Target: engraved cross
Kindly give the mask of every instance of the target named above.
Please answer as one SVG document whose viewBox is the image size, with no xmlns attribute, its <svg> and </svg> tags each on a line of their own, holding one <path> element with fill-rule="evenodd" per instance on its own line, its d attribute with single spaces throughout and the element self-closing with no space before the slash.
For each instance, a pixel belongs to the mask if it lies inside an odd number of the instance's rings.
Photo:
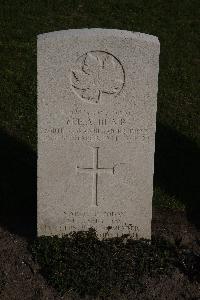
<svg viewBox="0 0 200 300">
<path fill-rule="evenodd" d="M 110 168 L 100 168 L 98 162 L 99 147 L 95 147 L 94 149 L 93 147 L 93 167 L 81 167 L 77 166 L 77 171 L 83 173 L 90 173 L 93 175 L 93 179 L 92 198 L 92 206 L 98 206 L 97 196 L 98 186 L 98 174 L 105 173 L 112 174 L 113 176 L 114 172 L 114 167 Z"/>
</svg>

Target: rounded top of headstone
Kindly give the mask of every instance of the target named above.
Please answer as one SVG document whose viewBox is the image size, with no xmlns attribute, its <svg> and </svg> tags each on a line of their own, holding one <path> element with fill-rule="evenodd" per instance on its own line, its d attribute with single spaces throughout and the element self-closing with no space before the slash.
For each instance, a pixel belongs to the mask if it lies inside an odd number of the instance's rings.
<svg viewBox="0 0 200 300">
<path fill-rule="evenodd" d="M 37 36 L 39 40 L 45 38 L 54 38 L 59 37 L 57 38 L 68 37 L 75 37 L 77 36 L 92 37 L 93 35 L 98 36 L 98 35 L 106 37 L 113 36 L 120 38 L 124 38 L 124 37 L 136 39 L 145 41 L 151 43 L 155 43 L 159 45 L 159 41 L 157 37 L 155 36 L 144 33 L 128 31 L 126 30 L 113 29 L 95 28 L 85 28 L 81 29 L 75 29 L 63 30 L 46 33 L 40 34 Z"/>
</svg>

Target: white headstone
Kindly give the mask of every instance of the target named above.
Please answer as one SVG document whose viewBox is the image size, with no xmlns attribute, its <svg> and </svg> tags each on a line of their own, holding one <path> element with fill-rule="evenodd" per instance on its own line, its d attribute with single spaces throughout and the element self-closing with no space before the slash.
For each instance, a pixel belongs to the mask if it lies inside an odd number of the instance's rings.
<svg viewBox="0 0 200 300">
<path fill-rule="evenodd" d="M 129 233 L 132 238 L 151 238 L 152 199 L 153 189 L 154 151 L 156 123 L 157 89 L 159 62 L 159 42 L 157 37 L 146 34 L 112 29 L 82 29 L 53 32 L 38 35 L 38 235 L 63 235 L 72 231 L 87 230 L 91 227 L 95 228 L 100 239 L 106 236 L 111 237 Z"/>
</svg>

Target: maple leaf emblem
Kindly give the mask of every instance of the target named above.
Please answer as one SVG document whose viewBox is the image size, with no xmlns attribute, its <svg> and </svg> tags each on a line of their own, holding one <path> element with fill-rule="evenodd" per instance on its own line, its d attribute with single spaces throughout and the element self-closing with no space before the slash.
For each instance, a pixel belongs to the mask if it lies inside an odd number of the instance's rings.
<svg viewBox="0 0 200 300">
<path fill-rule="evenodd" d="M 77 69 L 72 70 L 70 79 L 72 87 L 74 91 L 78 97 L 91 103 L 99 103 L 102 97 L 107 95 L 108 96 L 110 95 L 117 96 L 123 88 L 125 80 L 124 71 L 122 65 L 119 60 L 109 53 L 102 51 L 92 51 L 87 53 L 80 57 L 77 61 Z"/>
</svg>

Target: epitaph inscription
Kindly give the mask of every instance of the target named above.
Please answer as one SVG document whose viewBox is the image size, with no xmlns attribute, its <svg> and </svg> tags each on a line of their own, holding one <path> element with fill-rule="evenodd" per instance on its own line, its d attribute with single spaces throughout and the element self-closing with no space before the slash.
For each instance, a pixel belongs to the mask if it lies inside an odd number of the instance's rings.
<svg viewBox="0 0 200 300">
<path fill-rule="evenodd" d="M 159 42 L 156 37 L 144 34 L 118 30 L 100 29 L 82 29 L 61 31 L 39 35 L 37 47 L 38 51 L 37 59 L 38 87 L 38 177 L 38 235 L 57 235 L 61 236 L 72 231 L 87 230 L 91 227 L 95 229 L 99 238 L 115 237 L 127 234 L 134 239 L 141 238 L 151 238 L 152 201 L 156 118 L 156 105 L 158 74 Z"/>
</svg>

